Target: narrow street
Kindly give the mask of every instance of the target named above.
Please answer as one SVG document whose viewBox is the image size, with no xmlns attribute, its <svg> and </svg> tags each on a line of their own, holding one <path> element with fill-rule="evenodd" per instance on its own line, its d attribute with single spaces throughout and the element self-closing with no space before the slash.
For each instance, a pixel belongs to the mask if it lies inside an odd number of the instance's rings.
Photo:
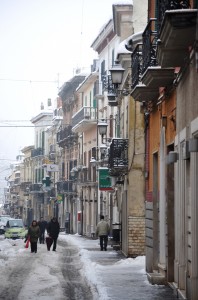
<svg viewBox="0 0 198 300">
<path fill-rule="evenodd" d="M 144 268 L 144 257 L 139 257 L 135 259 L 129 258 L 125 258 L 118 252 L 114 251 L 109 244 L 107 251 L 99 251 L 98 240 L 92 240 L 79 236 L 67 235 L 61 233 L 58 240 L 57 252 L 52 251 L 48 252 L 45 245 L 38 244 L 38 253 L 30 253 L 30 249 L 25 249 L 23 240 L 19 240 L 13 241 L 0 238 L 0 263 L 1 267 L 0 278 L 0 300 L 7 300 L 70 300 L 163 300 L 174 300 L 178 298 L 173 295 L 173 291 L 167 286 L 154 286 L 149 284 L 147 280 Z M 5 250 L 3 243 L 7 245 Z"/>
<path fill-rule="evenodd" d="M 38 253 L 30 253 L 30 249 L 22 249 L 23 252 L 19 252 L 16 257 L 9 257 L 9 261 L 4 263 L 6 263 L 5 267 L 1 267 L 0 278 L 0 300 L 9 300 L 44 299 L 49 300 L 58 299 L 56 300 L 69 299 L 73 300 L 82 299 L 89 300 L 96 299 L 91 290 L 90 286 L 87 282 L 81 271 L 82 267 L 82 263 L 80 260 L 79 252 L 76 246 L 71 246 L 64 242 L 59 242 L 57 252 L 47 251 L 46 246 L 38 244 Z M 15 247 L 24 247 L 23 241 L 17 239 Z M 0 259 L 7 259 L 0 254 Z M 14 245 L 15 241 L 10 243 Z"/>
</svg>

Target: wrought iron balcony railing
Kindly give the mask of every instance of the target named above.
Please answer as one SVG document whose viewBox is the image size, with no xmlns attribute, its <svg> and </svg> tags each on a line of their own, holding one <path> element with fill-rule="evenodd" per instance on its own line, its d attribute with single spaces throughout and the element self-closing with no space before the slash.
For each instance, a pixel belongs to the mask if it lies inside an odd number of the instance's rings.
<svg viewBox="0 0 198 300">
<path fill-rule="evenodd" d="M 67 125 L 65 126 L 61 126 L 60 130 L 57 133 L 57 142 L 59 145 L 60 147 L 63 143 L 66 147 L 72 146 L 71 145 L 77 141 L 77 136 L 76 134 L 72 132 L 72 127 L 71 125 Z"/>
<path fill-rule="evenodd" d="M 71 131 L 72 126 L 70 125 L 64 125 L 66 126 L 61 126 L 58 132 L 57 133 L 57 143 L 61 142 L 62 141 L 67 138 L 68 138 L 68 136 L 72 135 L 72 129 Z"/>
<path fill-rule="evenodd" d="M 15 178 L 14 183 L 15 185 L 19 185 L 20 183 L 20 178 Z"/>
<path fill-rule="evenodd" d="M 72 121 L 72 128 L 76 126 L 84 120 L 96 120 L 97 118 L 97 109 L 93 107 L 82 107 L 74 116 L 73 114 Z"/>
<path fill-rule="evenodd" d="M 132 68 L 132 89 L 141 82 L 141 77 L 148 67 L 157 65 L 156 53 L 157 47 L 157 29 L 156 31 L 157 25 L 157 20 L 155 19 L 151 19 L 147 25 L 144 31 L 142 36 L 143 38 L 143 44 L 137 44 L 131 56 Z"/>
<path fill-rule="evenodd" d="M 35 184 L 31 184 L 29 187 L 29 189 L 30 193 L 33 193 L 42 192 L 42 184 L 36 183 Z"/>
<path fill-rule="evenodd" d="M 185 9 L 190 9 L 190 1 L 188 0 L 159 0 L 157 1 L 157 5 L 158 17 L 157 15 L 158 23 L 158 32 L 160 31 L 161 25 L 164 18 L 164 17 L 166 10 L 170 10 Z"/>
<path fill-rule="evenodd" d="M 156 54 L 157 46 L 157 41 L 158 33 L 156 29 L 157 29 L 157 19 L 150 19 L 150 20 L 145 29 L 142 36 L 143 38 L 143 44 L 142 51 L 143 59 L 142 70 L 142 74 L 145 72 L 148 67 L 156 66 L 157 64 Z"/>
<path fill-rule="evenodd" d="M 42 156 L 44 155 L 44 149 L 43 149 L 40 147 L 32 150 L 31 151 L 31 157 Z"/>
<path fill-rule="evenodd" d="M 57 192 L 60 193 L 65 193 L 63 192 L 68 193 L 72 193 L 73 191 L 72 187 L 73 183 L 73 181 L 61 181 L 57 182 Z"/>
<path fill-rule="evenodd" d="M 132 66 L 132 89 L 141 82 L 141 78 L 144 73 L 148 67 L 156 66 L 158 65 L 157 58 L 157 45 L 159 34 L 164 17 L 167 10 L 189 9 L 190 7 L 190 1 L 186 0 L 187 1 L 173 0 L 156 0 L 156 8 L 157 14 L 155 19 L 151 19 L 147 25 L 142 35 L 143 41 L 142 45 L 138 44 L 134 50 L 131 57 Z"/>
<path fill-rule="evenodd" d="M 128 139 L 124 139 L 118 138 L 116 139 L 112 139 L 111 146 L 110 144 L 109 159 L 109 165 L 108 163 L 109 168 L 109 172 L 111 176 L 116 176 L 127 173 L 128 168 Z"/>
<path fill-rule="evenodd" d="M 27 182 L 23 181 L 25 182 L 21 182 L 20 187 L 21 190 L 27 192 L 28 194 L 30 183 L 31 185 L 31 181 L 25 181 Z"/>
<path fill-rule="evenodd" d="M 131 60 L 132 76 L 132 89 L 139 83 L 141 79 L 142 69 L 142 44 L 137 44 L 131 56 Z"/>
</svg>

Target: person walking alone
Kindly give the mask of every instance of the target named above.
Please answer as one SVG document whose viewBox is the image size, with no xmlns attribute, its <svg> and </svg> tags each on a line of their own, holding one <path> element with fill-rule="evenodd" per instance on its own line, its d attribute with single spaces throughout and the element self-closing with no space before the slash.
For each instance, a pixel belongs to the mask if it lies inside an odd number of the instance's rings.
<svg viewBox="0 0 198 300">
<path fill-rule="evenodd" d="M 31 226 L 29 227 L 27 237 L 28 235 L 30 239 L 31 249 L 31 253 L 37 253 L 37 245 L 38 239 L 40 235 L 40 230 L 36 220 L 33 220 Z"/>
<path fill-rule="evenodd" d="M 100 242 L 100 246 L 102 252 L 104 248 L 105 251 L 107 251 L 108 236 L 110 232 L 110 228 L 108 223 L 104 220 L 104 216 L 102 214 L 100 217 L 100 221 L 97 225 L 96 230 L 96 236 L 99 236 Z"/>
<path fill-rule="evenodd" d="M 56 251 L 57 239 L 60 231 L 60 227 L 59 222 L 58 222 L 56 217 L 53 217 L 49 223 L 48 222 L 47 230 L 49 237 L 51 237 L 53 240 L 53 251 Z M 48 248 L 48 252 L 50 249 L 51 248 Z"/>
</svg>

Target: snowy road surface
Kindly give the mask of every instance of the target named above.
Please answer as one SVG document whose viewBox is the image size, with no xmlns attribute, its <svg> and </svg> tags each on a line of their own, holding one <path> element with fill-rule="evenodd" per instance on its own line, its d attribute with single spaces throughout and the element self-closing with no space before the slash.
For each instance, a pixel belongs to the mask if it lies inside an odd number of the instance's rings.
<svg viewBox="0 0 198 300">
<path fill-rule="evenodd" d="M 52 251 L 48 252 L 45 245 L 38 244 L 38 253 L 30 253 L 30 249 L 25 249 L 23 240 L 8 240 L 0 235 L 0 300 L 103 300 L 173 300 L 177 299 L 172 290 L 167 286 L 149 285 L 145 270 L 145 256 L 134 258 L 125 258 L 120 253 L 115 251 L 109 246 L 107 251 L 100 251 L 99 241 L 90 239 L 76 235 L 68 235 L 61 233 L 58 239 L 57 253 Z"/>
<path fill-rule="evenodd" d="M 1 248 L 1 242 L 7 245 L 7 249 L 10 253 L 7 257 L 3 252 L 5 251 L 0 251 L 1 270 L 0 275 L 0 300 L 13 300 L 44 299 L 48 300 L 53 299 L 61 300 L 72 299 L 83 299 L 87 300 L 98 299 L 94 294 L 97 294 L 95 289 L 92 286 L 93 294 L 91 291 L 90 284 L 88 284 L 82 271 L 82 263 L 80 260 L 79 251 L 76 246 L 67 245 L 67 241 L 60 241 L 57 247 L 57 252 L 47 252 L 46 245 L 38 244 L 38 253 L 30 253 L 30 249 L 24 249 L 24 243 L 20 240 L 5 240 L 4 242 L 0 239 L 0 250 Z"/>
</svg>

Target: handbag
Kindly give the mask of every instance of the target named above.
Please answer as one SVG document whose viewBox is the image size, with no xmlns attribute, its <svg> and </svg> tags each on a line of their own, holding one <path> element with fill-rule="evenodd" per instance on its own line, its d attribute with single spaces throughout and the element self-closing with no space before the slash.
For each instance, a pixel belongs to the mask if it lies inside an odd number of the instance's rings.
<svg viewBox="0 0 198 300">
<path fill-rule="evenodd" d="M 26 250 L 29 246 L 30 242 L 30 238 L 29 236 L 26 242 L 25 246 Z"/>
<path fill-rule="evenodd" d="M 46 239 L 47 250 L 50 250 L 50 248 L 53 243 L 53 239 L 49 236 L 47 236 Z"/>
</svg>

